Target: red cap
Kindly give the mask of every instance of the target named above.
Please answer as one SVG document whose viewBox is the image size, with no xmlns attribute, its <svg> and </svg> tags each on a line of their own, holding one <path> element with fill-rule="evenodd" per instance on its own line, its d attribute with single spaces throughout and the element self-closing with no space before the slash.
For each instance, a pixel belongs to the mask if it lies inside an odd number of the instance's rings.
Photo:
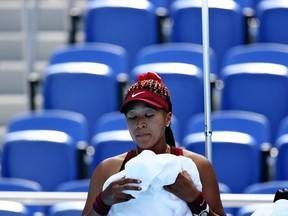
<svg viewBox="0 0 288 216">
<path fill-rule="evenodd" d="M 142 101 L 147 103 L 157 108 L 162 108 L 169 112 L 169 106 L 168 104 L 161 96 L 154 92 L 142 88 L 138 88 L 131 92 L 127 96 L 125 100 L 120 109 L 120 112 L 123 113 L 125 112 L 128 104 L 133 101 Z M 149 72 L 144 75 L 139 75 L 138 77 L 138 81 L 140 81 L 140 82 L 147 79 L 153 79 L 157 81 L 161 84 L 162 84 L 162 80 L 161 79 L 157 74 L 150 72 Z"/>
</svg>

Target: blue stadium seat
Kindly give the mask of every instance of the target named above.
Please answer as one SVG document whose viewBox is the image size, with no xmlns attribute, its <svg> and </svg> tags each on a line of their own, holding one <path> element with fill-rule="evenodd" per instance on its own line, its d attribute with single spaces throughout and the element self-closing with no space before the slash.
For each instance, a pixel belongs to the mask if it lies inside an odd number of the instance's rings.
<svg viewBox="0 0 288 216">
<path fill-rule="evenodd" d="M 128 59 L 126 50 L 122 47 L 113 44 L 103 43 L 87 43 L 71 45 L 59 48 L 52 53 L 49 61 L 49 65 L 65 63 L 72 62 L 89 62 L 100 63 L 105 64 L 111 67 L 116 76 L 117 76 L 123 73 L 128 75 Z"/>
<path fill-rule="evenodd" d="M 0 177 L 0 191 L 30 191 L 38 192 L 43 191 L 43 189 L 40 184 L 34 181 L 29 180 L 25 179 L 13 178 L 6 178 L 2 177 L 1 179 Z M 44 206 L 38 205 L 25 205 L 25 207 L 29 213 L 29 216 L 34 216 L 37 212 L 39 213 L 43 213 L 46 211 L 45 210 Z M 1 216 L 1 212 L 0 214 Z"/>
<path fill-rule="evenodd" d="M 55 190 L 55 191 L 64 192 L 88 192 L 89 185 L 90 181 L 90 179 L 80 179 L 82 180 L 77 180 L 64 182 L 58 186 Z"/>
<path fill-rule="evenodd" d="M 41 110 L 39 111 L 34 111 L 22 113 L 13 116 L 9 122 L 7 129 L 7 132 L 11 132 L 27 130 L 53 130 L 60 131 L 64 132 L 68 134 L 72 137 L 75 145 L 80 144 L 83 142 L 88 143 L 88 127 L 86 118 L 82 114 L 70 111 L 64 110 Z"/>
<path fill-rule="evenodd" d="M 100 116 L 108 112 L 114 111 L 119 109 L 119 91 L 117 81 L 113 75 L 112 69 L 106 65 L 98 63 L 76 62 L 71 63 L 65 63 L 52 65 L 46 68 L 43 84 L 43 95 L 44 103 L 43 108 L 48 110 L 53 109 L 57 109 L 68 110 L 80 113 L 84 115 L 88 122 L 88 139 L 90 140 L 93 133 L 93 128 L 95 123 Z"/>
<path fill-rule="evenodd" d="M 288 44 L 288 31 L 287 27 L 288 23 L 288 2 L 285 0 L 278 0 L 274 1 L 268 0 L 263 0 L 257 4 L 256 11 L 256 16 L 260 23 L 257 35 L 257 42 L 264 42 L 277 43 Z"/>
<path fill-rule="evenodd" d="M 222 120 L 216 115 L 215 119 L 212 114 L 213 125 L 212 140 L 212 163 L 218 177 L 218 181 L 227 185 L 233 193 L 239 193 L 250 184 L 259 182 L 261 178 L 261 165 L 260 161 L 261 153 L 257 139 L 248 129 L 254 127 L 251 125 L 257 125 L 257 123 L 249 123 L 248 119 L 243 118 L 245 114 L 239 115 L 238 120 L 236 117 L 229 119 L 229 114 L 223 115 Z M 205 136 L 204 132 L 205 126 L 204 114 L 200 114 L 190 119 L 187 125 L 185 137 L 182 142 L 182 146 L 187 149 L 200 154 L 205 155 Z M 247 120 L 247 128 L 243 128 L 245 124 L 243 123 Z M 237 121 L 241 123 L 238 129 L 237 127 Z M 245 130 L 250 132 L 246 134 Z M 263 136 L 261 140 L 265 140 Z M 215 125 L 215 131 L 214 128 L 214 123 Z"/>
<path fill-rule="evenodd" d="M 10 201 L 0 200 L 0 216 L 29 216 L 29 212 L 27 208 L 22 204 L 18 202 L 14 201 Z"/>
<path fill-rule="evenodd" d="M 265 116 L 258 113 L 251 112 L 240 110 L 220 110 L 218 111 L 213 111 L 211 114 L 212 133 L 216 136 L 220 136 L 222 131 L 226 133 L 226 136 L 230 134 L 225 132 L 227 132 L 231 132 L 231 137 L 233 137 L 233 133 L 243 133 L 248 134 L 254 138 L 259 149 L 266 148 L 271 145 L 270 134 L 270 124 L 268 120 Z M 204 112 L 191 117 L 188 122 L 188 126 L 185 132 L 185 136 L 196 133 L 204 135 L 205 125 L 205 119 Z"/>
<path fill-rule="evenodd" d="M 244 192 L 242 193 L 259 194 L 275 194 L 279 189 L 288 188 L 288 180 L 284 181 L 286 180 L 280 181 L 275 181 L 274 180 L 270 181 L 257 183 L 250 185 L 242 191 Z"/>
<path fill-rule="evenodd" d="M 76 180 L 78 176 L 78 160 L 76 152 L 76 148 L 70 136 L 63 132 L 58 131 L 44 130 L 37 131 L 33 130 L 31 131 L 27 130 L 25 131 L 20 131 L 8 133 L 5 136 L 3 142 L 2 167 L 1 172 L 3 177 L 28 179 L 39 183 L 42 187 L 44 191 L 52 191 L 60 184 L 67 181 Z"/>
<path fill-rule="evenodd" d="M 134 67 L 144 64 L 152 63 L 169 62 L 175 62 L 191 64 L 195 65 L 203 70 L 203 46 L 199 44 L 187 43 L 174 43 L 170 42 L 172 43 L 167 43 L 151 45 L 143 48 L 138 52 L 135 63 Z M 210 49 L 210 70 L 212 75 L 216 76 L 217 66 L 217 57 L 214 50 Z"/>
<path fill-rule="evenodd" d="M 278 154 L 276 158 L 275 171 L 275 180 L 288 180 L 288 134 L 283 134 L 276 139 L 275 144 L 275 148 L 278 150 Z"/>
<path fill-rule="evenodd" d="M 209 11 L 209 22 L 210 46 L 216 53 L 218 61 L 218 74 L 221 67 L 223 58 L 226 50 L 237 45 L 245 44 L 245 27 L 244 16 L 242 12 L 242 8 L 234 0 L 223 0 L 219 1 L 208 1 Z M 176 0 L 171 6 L 170 11 L 171 19 L 173 20 L 173 24 L 171 32 L 171 42 L 186 42 L 202 44 L 202 1 L 198 0 L 193 0 L 189 1 L 183 0 Z"/>
<path fill-rule="evenodd" d="M 49 210 L 48 215 L 51 216 L 80 216 L 84 207 L 85 203 L 86 202 L 78 201 L 71 201 L 69 202 L 65 202 L 54 204 Z"/>
<path fill-rule="evenodd" d="M 90 166 L 90 174 L 91 176 L 95 168 L 100 162 L 109 157 L 115 156 L 122 153 L 126 152 L 132 149 L 136 148 L 136 144 L 133 141 L 128 130 L 125 117 L 122 113 L 118 112 L 113 112 L 102 115 L 96 123 L 94 135 L 91 141 L 91 145 L 94 149 L 94 153 L 92 156 L 92 162 Z"/>
<path fill-rule="evenodd" d="M 253 43 L 255 44 L 240 45 L 232 48 L 228 50 L 224 58 L 224 60 L 223 67 L 229 65 L 233 64 L 257 62 L 262 62 L 280 64 L 287 66 L 288 66 L 288 45 L 284 44 L 270 43 Z"/>
<path fill-rule="evenodd" d="M 125 0 L 120 1 L 116 0 L 99 0 L 95 1 L 90 1 L 87 5 L 84 23 L 85 42 L 101 42 L 114 44 L 122 47 L 128 52 L 129 70 L 133 64 L 136 53 L 143 47 L 157 43 L 160 37 L 159 24 L 154 5 L 150 2 L 145 0 L 139 0 L 135 1 Z"/>
<path fill-rule="evenodd" d="M 278 127 L 281 120 L 288 115 L 288 103 L 287 99 L 288 95 L 288 70 L 285 66 L 276 64 L 266 63 L 245 63 L 241 64 L 236 64 L 225 66 L 221 72 L 221 80 L 223 80 L 224 86 L 221 93 L 221 110 L 244 110 L 259 113 L 265 116 L 269 120 L 271 127 L 271 143 L 273 144 L 275 140 Z"/>
<path fill-rule="evenodd" d="M 204 112 L 204 98 L 203 75 L 203 71 L 199 68 L 194 65 L 190 64 L 182 63 L 175 63 L 163 62 L 161 63 L 153 63 L 140 65 L 134 68 L 132 72 L 132 77 L 135 81 L 138 75 L 148 71 L 152 71 L 155 72 L 162 78 L 163 82 L 169 89 L 173 106 L 173 113 L 178 121 L 179 129 L 179 136 L 182 141 L 183 132 L 189 118 L 195 114 Z"/>
</svg>

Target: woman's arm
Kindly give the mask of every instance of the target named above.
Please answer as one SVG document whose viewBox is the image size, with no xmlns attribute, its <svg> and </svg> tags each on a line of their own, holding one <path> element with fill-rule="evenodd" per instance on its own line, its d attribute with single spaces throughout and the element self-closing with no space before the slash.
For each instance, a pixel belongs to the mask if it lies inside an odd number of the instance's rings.
<svg viewBox="0 0 288 216">
<path fill-rule="evenodd" d="M 122 178 L 117 180 L 113 182 L 102 192 L 102 188 L 106 180 L 111 176 L 115 174 L 119 171 L 122 160 L 118 158 L 111 158 L 104 161 L 100 164 L 98 166 L 95 170 L 91 178 L 89 188 L 88 194 L 84 209 L 83 208 L 82 216 L 91 216 L 106 215 L 113 204 L 128 201 L 133 198 L 132 196 L 122 192 L 128 190 L 140 190 L 142 189 L 134 184 L 140 183 L 139 180 L 127 178 Z M 107 213 L 102 213 L 106 211 Z"/>
<path fill-rule="evenodd" d="M 220 197 L 218 182 L 213 168 L 210 162 L 204 157 L 200 155 L 188 151 L 184 151 L 184 156 L 191 158 L 196 165 L 199 173 L 202 186 L 202 197 L 200 193 L 191 179 L 187 172 L 183 171 L 178 176 L 175 183 L 173 185 L 165 186 L 164 188 L 177 196 L 181 199 L 187 202 L 189 207 L 192 209 L 197 209 L 198 205 L 201 210 L 200 205 L 203 201 L 203 200 L 203 196 L 210 209 L 209 216 L 218 215 L 222 216 L 226 215 L 224 211 Z"/>
</svg>

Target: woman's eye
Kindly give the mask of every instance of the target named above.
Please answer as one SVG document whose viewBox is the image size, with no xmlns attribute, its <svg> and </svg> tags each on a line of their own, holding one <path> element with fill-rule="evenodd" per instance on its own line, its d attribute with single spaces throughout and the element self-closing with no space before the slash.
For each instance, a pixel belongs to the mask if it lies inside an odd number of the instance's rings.
<svg viewBox="0 0 288 216">
<path fill-rule="evenodd" d="M 147 117 L 147 118 L 155 116 L 154 115 L 154 113 L 148 113 L 144 115 Z"/>
<path fill-rule="evenodd" d="M 128 119 L 132 120 L 136 118 L 136 116 L 127 116 Z"/>
</svg>

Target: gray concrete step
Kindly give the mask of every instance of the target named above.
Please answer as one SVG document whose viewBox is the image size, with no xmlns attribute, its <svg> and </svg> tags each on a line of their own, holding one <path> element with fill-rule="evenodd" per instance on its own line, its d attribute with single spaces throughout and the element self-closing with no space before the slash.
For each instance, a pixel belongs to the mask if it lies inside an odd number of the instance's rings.
<svg viewBox="0 0 288 216">
<path fill-rule="evenodd" d="M 7 32 L 3 33 L 0 33 L 0 60 L 20 60 L 24 58 L 24 53 L 23 49 L 25 44 L 25 36 L 23 32 Z M 42 31 L 37 34 L 36 42 L 34 49 L 37 47 L 37 55 L 36 59 L 41 60 L 45 60 L 49 59 L 52 52 L 57 48 L 66 44 L 68 36 L 67 32 L 59 31 Z"/>
<path fill-rule="evenodd" d="M 67 1 L 63 0 L 51 0 L 49 1 L 40 1 L 39 6 L 39 17 L 37 21 L 39 30 L 49 31 L 49 30 L 53 31 L 58 30 L 67 30 L 68 26 L 68 6 Z M 0 3 L 0 31 L 21 31 L 22 29 L 23 16 L 22 11 L 22 1 L 8 0 L 2 0 Z M 29 10 L 29 13 L 32 17 L 33 7 L 30 0 L 30 5 L 28 6 Z"/>
<path fill-rule="evenodd" d="M 0 94 L 0 114 L 1 112 L 0 119 L 0 125 L 7 125 L 7 124 L 15 114 L 23 112 L 28 111 L 28 98 L 26 94 Z"/>
</svg>

